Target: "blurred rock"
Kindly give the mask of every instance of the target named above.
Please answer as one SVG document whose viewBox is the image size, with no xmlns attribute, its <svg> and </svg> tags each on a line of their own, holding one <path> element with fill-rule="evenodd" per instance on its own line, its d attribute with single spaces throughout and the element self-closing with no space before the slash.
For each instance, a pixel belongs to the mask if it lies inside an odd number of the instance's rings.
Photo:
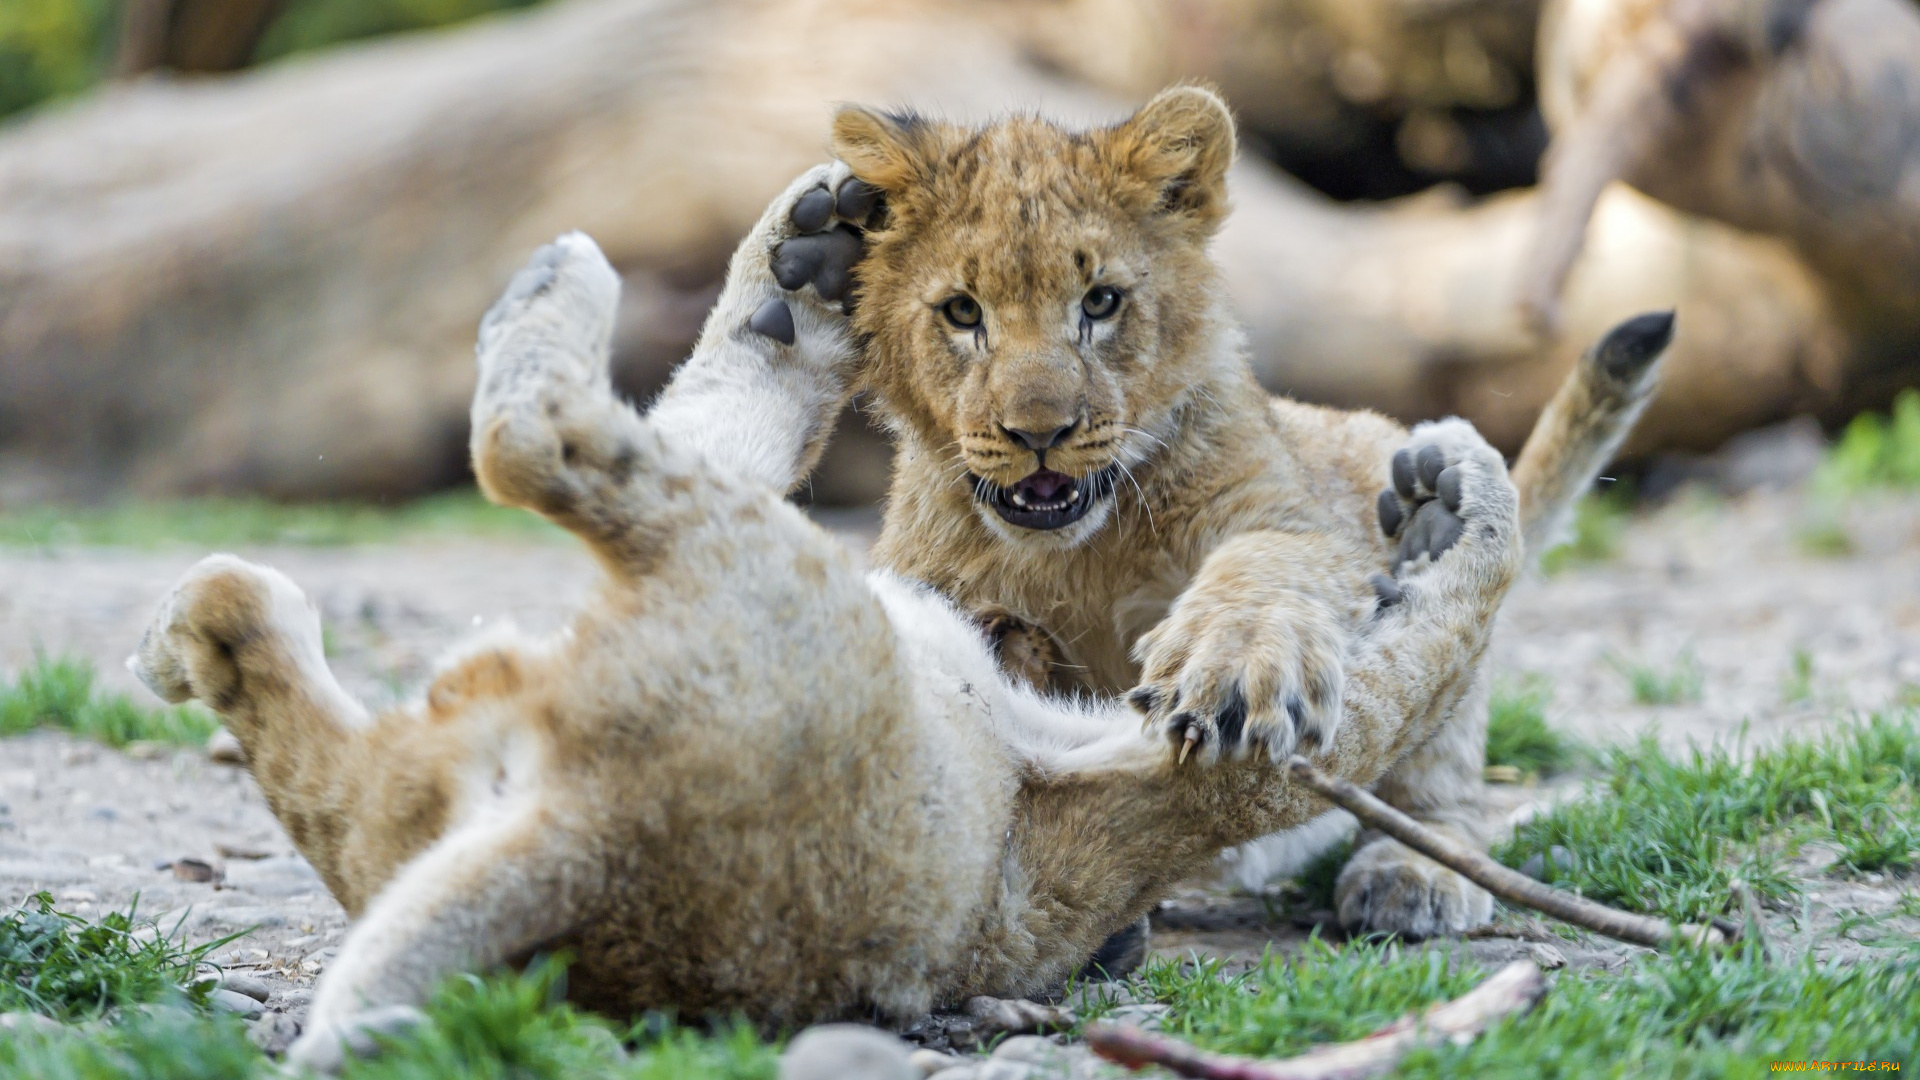
<svg viewBox="0 0 1920 1080">
<path fill-rule="evenodd" d="M 920 1080 L 923 1074 L 910 1060 L 909 1047 L 899 1039 L 873 1028 L 854 1024 L 829 1024 L 808 1029 L 795 1038 L 781 1057 L 779 1080 Z"/>
</svg>

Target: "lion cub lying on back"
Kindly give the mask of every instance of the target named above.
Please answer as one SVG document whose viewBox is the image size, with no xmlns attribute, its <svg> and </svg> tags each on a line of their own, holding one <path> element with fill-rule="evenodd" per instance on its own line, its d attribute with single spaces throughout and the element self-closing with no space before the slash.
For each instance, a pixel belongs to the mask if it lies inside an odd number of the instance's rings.
<svg viewBox="0 0 1920 1080">
<path fill-rule="evenodd" d="M 844 548 L 782 499 L 820 435 L 779 403 L 848 365 L 854 351 L 832 304 L 784 292 L 767 271 L 766 252 L 790 234 L 797 201 L 847 173 L 823 167 L 796 182 L 748 238 L 687 375 L 644 418 L 611 394 L 606 364 L 618 279 L 587 237 L 563 236 L 517 276 L 482 324 L 471 453 L 488 497 L 541 513 L 579 536 L 606 571 L 598 592 L 560 636 L 483 639 L 450 659 L 419 703 L 371 716 L 328 672 L 316 613 L 287 577 L 226 555 L 203 560 L 162 604 L 131 665 L 166 700 L 205 700 L 237 735 L 274 813 L 356 922 L 321 983 L 294 1059 L 325 1067 L 372 1030 L 406 1023 L 439 977 L 563 947 L 575 953 L 569 994 L 603 1011 L 741 1012 L 775 1026 L 839 1017 L 907 1019 L 972 994 L 1018 995 L 1059 983 L 1105 939 L 1230 845 L 1301 824 L 1325 810 L 1258 755 L 1211 754 L 1180 764 L 1167 737 L 1120 704 L 1072 704 L 1039 696 L 1003 677 L 973 623 L 934 592 L 886 573 L 861 575 Z M 1465 423 L 1421 426 L 1404 447 L 1432 469 L 1395 508 L 1407 522 L 1457 518 L 1464 529 L 1445 551 L 1411 534 L 1393 605 L 1369 609 L 1348 646 L 1340 729 L 1313 751 L 1321 767 L 1364 784 L 1434 734 L 1444 715 L 1422 704 L 1471 676 L 1522 554 L 1517 499 L 1501 459 Z M 722 401 L 752 423 L 719 431 L 701 424 Z"/>
</svg>

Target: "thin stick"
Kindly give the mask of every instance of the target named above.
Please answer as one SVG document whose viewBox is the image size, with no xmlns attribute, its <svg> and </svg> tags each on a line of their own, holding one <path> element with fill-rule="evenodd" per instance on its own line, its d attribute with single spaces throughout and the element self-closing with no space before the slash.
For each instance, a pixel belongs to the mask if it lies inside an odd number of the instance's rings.
<svg viewBox="0 0 1920 1080">
<path fill-rule="evenodd" d="M 1362 824 L 1375 829 L 1467 877 L 1505 901 L 1539 911 L 1614 939 L 1654 948 L 1670 947 L 1675 941 L 1724 945 L 1730 937 L 1721 929 L 1684 924 L 1677 927 L 1664 920 L 1621 911 L 1533 880 L 1429 829 L 1346 780 L 1328 776 L 1297 754 L 1288 761 L 1291 777 L 1353 814 Z"/>
<path fill-rule="evenodd" d="M 1528 960 L 1511 963 L 1457 1000 L 1439 1003 L 1419 1015 L 1410 1014 L 1360 1040 L 1321 1046 L 1297 1057 L 1268 1061 L 1205 1053 L 1184 1042 L 1128 1026 L 1091 1025 L 1085 1033 L 1086 1042 L 1098 1055 L 1132 1069 L 1156 1065 L 1196 1080 L 1352 1080 L 1386 1074 L 1411 1049 L 1475 1037 L 1497 1020 L 1530 1011 L 1549 987 L 1542 972 Z"/>
<path fill-rule="evenodd" d="M 1772 955 L 1757 895 L 1743 879 L 1734 879 L 1730 884 L 1730 890 L 1743 915 L 1744 921 L 1740 938 L 1751 941 L 1763 959 L 1771 960 Z"/>
</svg>

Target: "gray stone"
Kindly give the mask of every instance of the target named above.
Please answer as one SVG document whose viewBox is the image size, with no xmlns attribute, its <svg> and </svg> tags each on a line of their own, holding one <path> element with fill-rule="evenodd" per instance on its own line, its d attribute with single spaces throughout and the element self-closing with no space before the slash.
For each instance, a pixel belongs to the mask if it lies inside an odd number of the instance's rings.
<svg viewBox="0 0 1920 1080">
<path fill-rule="evenodd" d="M 964 1064 L 959 1058 L 930 1049 L 918 1049 L 909 1054 L 909 1061 L 919 1072 L 923 1076 L 930 1077 L 943 1071 Z"/>
<path fill-rule="evenodd" d="M 209 996 L 209 1002 L 217 1008 L 234 1013 L 248 1020 L 257 1019 L 265 1013 L 264 1005 L 250 996 L 225 989 L 215 989 Z"/>
<path fill-rule="evenodd" d="M 921 1080 L 922 1073 L 911 1063 L 908 1044 L 893 1036 L 870 1027 L 852 1024 L 829 1024 L 808 1029 L 795 1038 L 782 1057 L 779 1070 L 780 1080 Z"/>
<path fill-rule="evenodd" d="M 220 987 L 246 996 L 263 1003 L 269 999 L 272 993 L 271 987 L 263 980 L 247 975 L 235 972 L 228 972 L 221 978 Z"/>
<path fill-rule="evenodd" d="M 1037 1065 L 1051 1065 L 1063 1060 L 1064 1054 L 1060 1047 L 1043 1036 L 1023 1035 L 1009 1038 L 1000 1043 L 991 1055 L 993 1059 Z"/>
</svg>

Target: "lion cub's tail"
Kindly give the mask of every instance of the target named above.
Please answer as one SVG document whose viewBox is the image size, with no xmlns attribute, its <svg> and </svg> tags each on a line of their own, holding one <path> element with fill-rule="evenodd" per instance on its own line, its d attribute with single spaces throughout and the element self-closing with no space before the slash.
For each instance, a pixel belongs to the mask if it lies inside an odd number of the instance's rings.
<svg viewBox="0 0 1920 1080">
<path fill-rule="evenodd" d="M 1659 359 L 1673 338 L 1674 316 L 1671 311 L 1638 315 L 1618 325 L 1584 353 L 1536 423 L 1511 472 L 1521 499 L 1522 526 L 1527 551 L 1535 557 L 1562 539 L 1578 497 L 1587 490 L 1626 437 L 1653 394 Z"/>
</svg>

